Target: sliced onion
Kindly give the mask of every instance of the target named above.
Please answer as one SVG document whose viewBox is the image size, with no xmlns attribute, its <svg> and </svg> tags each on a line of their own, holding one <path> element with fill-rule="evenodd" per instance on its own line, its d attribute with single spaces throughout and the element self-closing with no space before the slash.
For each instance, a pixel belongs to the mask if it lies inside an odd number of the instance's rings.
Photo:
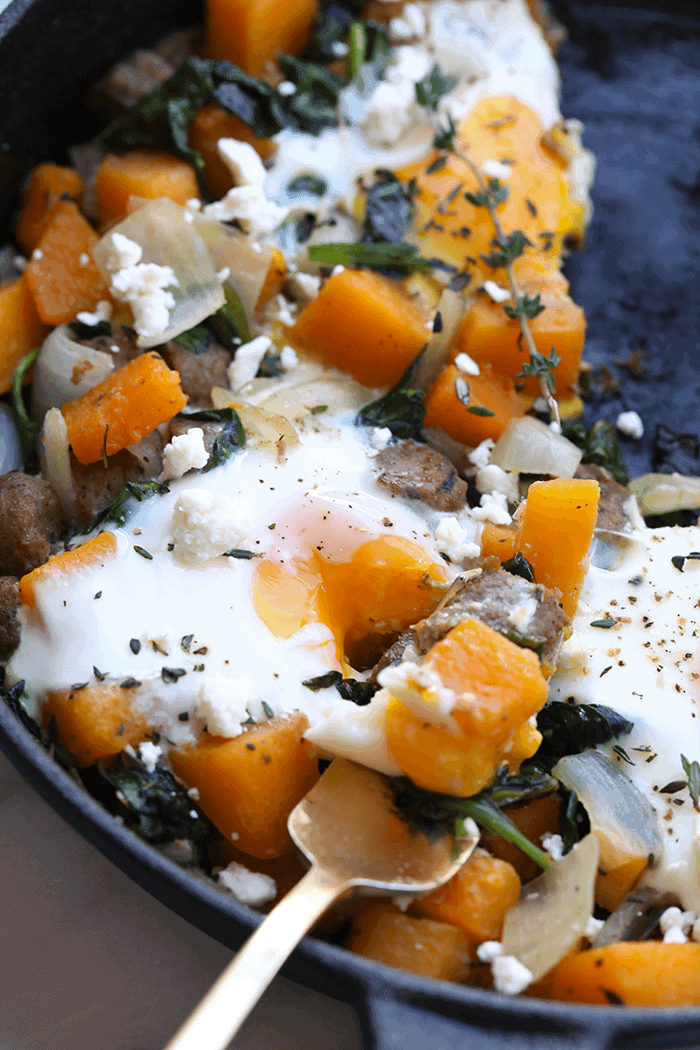
<svg viewBox="0 0 700 1050">
<path fill-rule="evenodd" d="M 138 346 L 146 350 L 176 337 L 201 322 L 224 304 L 224 293 L 208 250 L 194 223 L 186 221 L 187 210 L 167 198 L 157 198 L 133 213 L 110 229 L 94 248 L 93 256 L 105 279 L 109 282 L 111 274 L 107 267 L 107 260 L 112 249 L 111 237 L 116 232 L 122 234 L 139 245 L 143 251 L 141 262 L 172 267 L 180 287 L 170 288 L 176 304 L 170 311 L 167 328 L 156 335 L 138 337 Z"/>
<path fill-rule="evenodd" d="M 693 510 L 700 508 L 700 478 L 686 477 L 677 473 L 670 474 L 650 473 L 634 479 L 629 483 L 629 487 L 636 497 L 643 515 L 662 514 L 688 509 Z"/>
<path fill-rule="evenodd" d="M 42 466 L 42 473 L 57 495 L 65 515 L 70 516 L 73 500 L 73 483 L 70 463 L 68 433 L 64 418 L 59 408 L 50 408 L 46 414 L 43 427 L 43 439 L 40 443 Z"/>
<path fill-rule="evenodd" d="M 600 842 L 600 863 L 603 870 L 611 870 L 635 858 L 646 858 L 659 855 L 662 845 L 657 814 L 649 801 L 624 772 L 601 752 L 591 749 L 580 754 L 563 757 L 553 769 L 553 775 L 566 787 L 575 792 L 587 811 L 591 827 Z"/>
<path fill-rule="evenodd" d="M 663 911 L 668 907 L 681 905 L 679 898 L 672 893 L 665 893 L 649 887 L 641 887 L 634 889 L 610 915 L 592 942 L 592 947 L 599 948 L 621 941 L 637 941 L 649 939 L 658 927 L 658 921 Z"/>
<path fill-rule="evenodd" d="M 229 391 L 215 386 L 211 392 L 212 405 L 217 409 L 229 407 L 236 410 L 247 434 L 255 439 L 260 447 L 275 451 L 280 460 L 284 459 L 287 451 L 299 445 L 299 438 L 293 426 L 288 419 L 283 416 L 271 413 L 239 399 Z"/>
<path fill-rule="evenodd" d="M 332 408 L 335 413 L 355 413 L 372 399 L 374 392 L 349 378 L 325 373 L 321 366 L 311 364 L 307 366 L 301 365 L 292 372 L 293 379 L 274 386 L 267 381 L 266 387 L 262 385 L 265 381 L 254 381 L 257 386 L 255 390 L 246 389 L 246 399 L 268 412 L 282 415 L 291 422 L 311 415 L 311 409 L 326 405 Z M 312 377 L 311 371 L 317 373 Z"/>
<path fill-rule="evenodd" d="M 442 324 L 441 331 L 432 333 L 418 367 L 413 383 L 417 389 L 427 390 L 447 362 L 448 353 L 453 342 L 466 308 L 465 298 L 459 293 L 446 288 L 442 293 L 437 310 L 441 318 Z"/>
<path fill-rule="evenodd" d="M 82 345 L 71 338 L 67 325 L 61 325 L 46 337 L 34 368 L 32 391 L 32 409 L 35 420 L 40 421 L 49 408 L 60 408 L 63 404 L 80 396 L 107 378 L 114 371 L 114 362 L 111 355 Z"/>
<path fill-rule="evenodd" d="M 23 460 L 20 440 L 16 425 L 11 409 L 4 403 L 0 401 L 0 475 L 13 471 L 22 470 Z"/>
<path fill-rule="evenodd" d="M 589 834 L 559 861 L 553 862 L 545 872 L 522 888 L 519 901 L 506 914 L 501 941 L 504 955 L 515 956 L 532 974 L 535 982 L 551 970 L 560 960 L 574 948 L 582 937 L 594 905 L 594 893 L 600 847 L 595 835 Z"/>
<path fill-rule="evenodd" d="M 235 228 L 207 218 L 197 213 L 195 220 L 196 229 L 208 248 L 216 273 L 228 268 L 230 272 L 229 280 L 239 295 L 249 321 L 253 320 L 257 303 L 271 263 L 273 250 L 272 245 L 253 241 Z"/>
<path fill-rule="evenodd" d="M 505 470 L 531 474 L 545 474 L 553 477 L 572 478 L 580 463 L 583 452 L 567 439 L 534 417 L 525 416 L 510 426 L 497 442 L 491 454 L 491 462 Z"/>
</svg>

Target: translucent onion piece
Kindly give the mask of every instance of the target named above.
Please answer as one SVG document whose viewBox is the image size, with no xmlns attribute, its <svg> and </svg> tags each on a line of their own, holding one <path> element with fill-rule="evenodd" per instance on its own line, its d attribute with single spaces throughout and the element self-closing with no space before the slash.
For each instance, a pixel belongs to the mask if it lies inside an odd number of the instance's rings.
<svg viewBox="0 0 700 1050">
<path fill-rule="evenodd" d="M 636 496 L 643 515 L 662 514 L 688 509 L 693 510 L 700 508 L 700 478 L 686 477 L 677 473 L 670 474 L 650 473 L 634 479 L 629 483 L 629 487 Z"/>
<path fill-rule="evenodd" d="M 138 346 L 145 349 L 158 345 L 176 337 L 201 322 L 224 304 L 224 294 L 208 249 L 194 224 L 184 218 L 188 211 L 166 198 L 160 198 L 150 202 L 111 228 L 94 248 L 93 256 L 105 279 L 109 281 L 111 277 L 106 264 L 112 249 L 111 235 L 116 232 L 122 234 L 139 245 L 143 251 L 141 262 L 172 267 L 180 286 L 168 289 L 175 299 L 175 305 L 170 311 L 167 329 L 156 335 L 138 338 Z"/>
<path fill-rule="evenodd" d="M 283 416 L 270 413 L 249 403 L 236 398 L 231 392 L 219 387 L 213 387 L 211 393 L 212 404 L 217 409 L 229 407 L 236 409 L 247 435 L 255 439 L 259 447 L 275 451 L 279 459 L 283 460 L 287 451 L 299 444 L 299 438 L 292 424 Z"/>
<path fill-rule="evenodd" d="M 446 288 L 442 293 L 437 310 L 442 322 L 441 331 L 432 334 L 418 367 L 413 383 L 416 389 L 427 390 L 439 373 L 446 365 L 449 350 L 453 342 L 465 311 L 466 303 L 464 297 L 459 293 Z"/>
<path fill-rule="evenodd" d="M 680 905 L 680 900 L 672 893 L 665 893 L 649 887 L 637 887 L 626 898 L 610 915 L 592 942 L 592 947 L 599 948 L 621 941 L 636 941 L 648 939 L 657 929 L 660 916 L 666 908 Z"/>
<path fill-rule="evenodd" d="M 12 412 L 7 404 L 0 402 L 0 475 L 13 471 L 22 470 L 23 460 L 20 439 Z"/>
<path fill-rule="evenodd" d="M 111 355 L 82 345 L 71 338 L 70 328 L 62 324 L 46 337 L 34 368 L 32 391 L 32 410 L 35 419 L 40 422 L 49 408 L 60 408 L 63 404 L 80 396 L 107 378 L 114 371 L 114 362 Z"/>
<path fill-rule="evenodd" d="M 45 415 L 43 430 L 43 439 L 40 443 L 42 466 L 42 473 L 57 495 L 65 514 L 70 517 L 73 500 L 73 483 L 70 462 L 68 436 L 66 424 L 60 409 L 51 407 Z"/>
<path fill-rule="evenodd" d="M 523 887 L 518 903 L 506 913 L 501 941 L 504 955 L 514 956 L 531 971 L 534 981 L 539 980 L 576 946 L 583 934 L 594 905 L 594 892 L 599 856 L 599 845 L 595 835 L 589 834 L 559 861 L 551 863 L 547 871 Z"/>
<path fill-rule="evenodd" d="M 195 228 L 207 246 L 214 268 L 217 273 L 227 267 L 230 272 L 229 280 L 239 295 L 249 321 L 253 320 L 256 306 L 270 266 L 273 250 L 272 245 L 254 241 L 234 228 L 196 214 Z"/>
<path fill-rule="evenodd" d="M 561 478 L 572 478 L 580 463 L 583 453 L 571 442 L 534 417 L 526 416 L 513 423 L 496 443 L 491 455 L 491 462 L 505 470 L 533 474 L 543 474 Z"/>
<path fill-rule="evenodd" d="M 254 393 L 246 389 L 246 399 L 270 412 L 283 416 L 291 422 L 313 415 L 312 409 L 316 409 L 322 419 L 321 406 L 330 407 L 334 413 L 355 413 L 372 399 L 374 392 L 350 379 L 331 374 L 324 376 L 321 368 L 321 376 L 305 379 L 300 373 L 301 366 L 292 373 L 296 381 L 286 382 L 279 386 L 274 386 L 268 382 L 267 390 L 258 388 Z"/>
<path fill-rule="evenodd" d="M 662 841 L 657 814 L 649 801 L 622 770 L 600 751 L 592 749 L 579 754 L 561 758 L 553 770 L 553 775 L 566 787 L 575 791 L 587 811 L 591 827 L 600 842 L 600 863 L 603 870 L 610 870 L 634 858 L 646 858 L 660 853 Z"/>
</svg>

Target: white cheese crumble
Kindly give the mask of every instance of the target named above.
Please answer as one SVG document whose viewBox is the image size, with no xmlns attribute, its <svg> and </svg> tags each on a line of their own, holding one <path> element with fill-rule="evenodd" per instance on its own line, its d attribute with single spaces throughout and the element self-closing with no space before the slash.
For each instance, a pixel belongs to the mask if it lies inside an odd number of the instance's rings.
<svg viewBox="0 0 700 1050">
<path fill-rule="evenodd" d="M 348 44 L 341 41 L 334 41 L 331 45 L 331 49 L 335 57 L 342 58 L 347 56 L 350 49 Z"/>
<path fill-rule="evenodd" d="M 427 52 L 412 47 L 404 46 L 396 49 L 386 73 L 386 78 L 377 85 L 365 106 L 361 123 L 366 138 L 373 144 L 390 146 L 396 143 L 413 122 L 419 110 L 415 92 L 415 84 L 426 76 L 433 64 Z"/>
<path fill-rule="evenodd" d="M 145 741 L 139 744 L 139 759 L 149 773 L 153 773 L 156 769 L 157 761 L 163 752 L 161 747 L 151 741 Z"/>
<path fill-rule="evenodd" d="M 169 310 L 175 306 L 175 297 L 166 289 L 180 286 L 172 267 L 140 262 L 143 253 L 141 246 L 116 231 L 111 236 L 110 250 L 107 255 L 106 266 L 111 275 L 110 291 L 114 297 L 130 306 L 134 319 L 134 328 L 139 336 L 146 338 L 160 335 L 166 331 L 169 319 Z"/>
<path fill-rule="evenodd" d="M 79 264 L 81 267 L 85 267 L 89 265 L 90 261 L 90 256 L 86 253 L 81 253 L 79 260 Z"/>
<path fill-rule="evenodd" d="M 480 507 L 471 509 L 471 517 L 478 521 L 489 521 L 495 524 L 507 525 L 512 521 L 511 516 L 508 511 L 506 497 L 502 494 L 497 492 L 492 494 L 486 493 L 481 496 L 480 503 Z"/>
<path fill-rule="evenodd" d="M 242 676 L 233 681 L 227 680 L 223 682 L 215 680 L 201 687 L 197 699 L 197 714 L 207 726 L 209 733 L 229 739 L 239 736 L 243 732 L 242 723 L 247 716 L 247 711 L 256 700 L 256 694 L 250 676 Z"/>
<path fill-rule="evenodd" d="M 32 259 L 36 261 L 40 261 L 43 257 L 43 251 L 37 247 L 32 253 Z"/>
<path fill-rule="evenodd" d="M 115 232 L 111 235 L 105 266 L 111 273 L 135 265 L 141 261 L 143 252 L 141 246 L 121 233 Z"/>
<path fill-rule="evenodd" d="M 228 383 L 232 391 L 236 391 L 254 379 L 265 355 L 272 345 L 272 340 L 267 336 L 259 336 L 249 342 L 239 346 L 232 361 L 227 370 Z"/>
<path fill-rule="evenodd" d="M 532 983 L 534 978 L 532 972 L 519 961 L 515 956 L 499 955 L 492 962 L 492 971 L 496 992 L 507 995 L 518 995 Z"/>
<path fill-rule="evenodd" d="M 554 862 L 562 860 L 564 853 L 564 844 L 562 836 L 557 834 L 546 834 L 541 837 L 541 841 L 543 848 Z"/>
<path fill-rule="evenodd" d="M 287 216 L 289 210 L 268 200 L 259 185 L 242 185 L 233 188 L 219 201 L 206 205 L 203 209 L 205 216 L 224 222 L 236 220 L 245 225 L 247 232 L 253 239 L 268 235 L 280 226 Z"/>
<path fill-rule="evenodd" d="M 288 302 L 284 295 L 279 294 L 273 298 L 268 306 L 267 315 L 269 321 L 276 321 L 288 327 L 295 323 L 294 311 L 296 310 L 296 305 Z"/>
<path fill-rule="evenodd" d="M 84 311 L 79 312 L 76 317 L 77 321 L 90 326 L 95 326 L 101 322 L 110 321 L 112 314 L 112 304 L 107 300 L 101 300 L 95 305 L 94 312 Z"/>
<path fill-rule="evenodd" d="M 504 288 L 495 282 L 490 280 L 484 282 L 483 288 L 495 303 L 502 303 L 509 299 L 511 294 L 509 290 Z"/>
<path fill-rule="evenodd" d="M 485 941 L 476 948 L 477 958 L 482 962 L 490 964 L 497 958 L 503 955 L 503 950 L 501 942 L 493 940 L 489 941 Z"/>
<path fill-rule="evenodd" d="M 491 494 L 498 493 L 504 496 L 509 503 L 516 503 L 519 498 L 519 491 L 518 482 L 519 476 L 517 472 L 507 472 L 495 464 L 488 464 L 478 470 L 475 481 L 476 489 L 483 494 Z"/>
<path fill-rule="evenodd" d="M 189 210 L 195 212 L 201 211 L 202 203 L 199 198 L 189 198 L 185 203 L 185 207 Z"/>
<path fill-rule="evenodd" d="M 299 359 L 295 350 L 289 345 L 282 346 L 280 353 L 280 365 L 285 372 L 293 371 L 299 364 Z"/>
<path fill-rule="evenodd" d="M 495 446 L 495 440 L 488 438 L 483 440 L 477 447 L 467 454 L 467 458 L 472 464 L 478 468 L 486 467 L 490 461 L 491 452 Z"/>
<path fill-rule="evenodd" d="M 337 276 L 343 272 L 344 272 L 345 268 L 344 264 L 337 264 L 333 269 L 330 276 L 333 277 Z"/>
<path fill-rule="evenodd" d="M 664 943 L 686 943 L 689 935 L 696 922 L 696 914 L 691 911 L 683 911 L 677 907 L 669 907 L 660 915 L 659 924 L 663 937 Z"/>
<path fill-rule="evenodd" d="M 526 631 L 530 624 L 537 610 L 537 601 L 533 598 L 528 598 L 520 605 L 511 611 L 508 616 L 508 621 L 518 632 L 522 633 Z"/>
<path fill-rule="evenodd" d="M 476 377 L 480 375 L 480 369 L 478 364 L 467 354 L 463 352 L 455 357 L 454 363 L 461 372 Z"/>
<path fill-rule="evenodd" d="M 688 942 L 688 938 L 680 926 L 674 926 L 665 932 L 663 938 L 663 943 L 670 944 L 684 944 Z"/>
<path fill-rule="evenodd" d="M 370 436 L 371 444 L 378 450 L 384 450 L 389 444 L 393 437 L 392 431 L 387 427 L 375 427 Z"/>
<path fill-rule="evenodd" d="M 203 468 L 209 460 L 209 454 L 204 447 L 203 430 L 199 427 L 193 427 L 184 434 L 173 437 L 165 447 L 163 453 L 163 470 L 159 478 L 161 482 L 181 477 L 190 470 Z"/>
<path fill-rule="evenodd" d="M 489 177 L 505 181 L 510 177 L 511 171 L 511 167 L 496 160 L 487 160 L 482 165 L 482 172 Z"/>
<path fill-rule="evenodd" d="M 604 920 L 598 919 L 597 920 L 592 914 L 588 919 L 585 927 L 583 933 L 588 940 L 593 941 L 604 925 L 605 924 Z"/>
<path fill-rule="evenodd" d="M 200 798 L 200 793 L 198 787 L 192 787 L 187 790 L 187 796 L 193 801 L 197 802 Z"/>
<path fill-rule="evenodd" d="M 238 547 L 249 530 L 251 507 L 244 501 L 231 499 L 223 493 L 219 494 L 201 489 L 186 489 L 180 492 L 173 511 L 172 524 L 175 555 L 187 564 L 202 565 L 210 559 L 220 556 L 230 549 Z"/>
<path fill-rule="evenodd" d="M 266 176 L 266 171 L 258 153 L 249 143 L 231 138 L 220 138 L 217 142 L 217 152 L 228 168 L 237 186 L 251 186 L 262 187 Z"/>
<path fill-rule="evenodd" d="M 296 85 L 290 81 L 282 81 L 277 87 L 278 93 L 283 97 L 289 97 L 295 94 L 297 90 Z"/>
<path fill-rule="evenodd" d="M 321 279 L 317 276 L 301 272 L 297 272 L 291 280 L 291 285 L 293 293 L 301 299 L 310 302 L 318 296 L 321 285 Z"/>
<path fill-rule="evenodd" d="M 477 558 L 480 553 L 480 546 L 473 539 L 473 530 L 469 533 L 455 516 L 445 516 L 436 525 L 433 538 L 438 551 L 446 554 L 452 563 L 460 563 L 466 560 Z"/>
<path fill-rule="evenodd" d="M 407 3 L 403 8 L 401 16 L 391 18 L 389 25 L 389 35 L 393 42 L 407 41 L 424 36 L 426 29 L 426 22 L 422 11 L 416 3 Z"/>
<path fill-rule="evenodd" d="M 616 421 L 616 426 L 619 431 L 625 435 L 637 440 L 642 439 L 644 432 L 644 428 L 643 423 L 639 415 L 636 411 L 626 411 L 619 414 Z"/>
<path fill-rule="evenodd" d="M 274 900 L 277 895 L 277 888 L 275 880 L 270 876 L 259 873 L 252 872 L 244 866 L 235 862 L 230 862 L 226 868 L 219 872 L 217 876 L 218 880 L 240 903 L 252 906 L 259 906 Z"/>
<path fill-rule="evenodd" d="M 450 729 L 454 729 L 455 724 L 451 714 L 457 699 L 455 692 L 444 685 L 438 672 L 405 659 L 398 665 L 384 668 L 377 677 L 379 685 L 394 697 L 400 700 L 416 714 L 435 724 Z"/>
</svg>

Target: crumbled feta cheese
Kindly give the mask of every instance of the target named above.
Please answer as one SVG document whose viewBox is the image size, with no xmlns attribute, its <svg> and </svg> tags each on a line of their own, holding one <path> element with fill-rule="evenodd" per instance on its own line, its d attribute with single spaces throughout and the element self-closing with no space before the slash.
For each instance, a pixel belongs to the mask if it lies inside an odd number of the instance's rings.
<svg viewBox="0 0 700 1050">
<path fill-rule="evenodd" d="M 296 85 L 290 81 L 282 81 L 277 88 L 278 93 L 283 97 L 289 97 L 295 94 L 297 90 Z"/>
<path fill-rule="evenodd" d="M 268 306 L 267 315 L 269 321 L 276 321 L 286 326 L 292 326 L 295 322 L 294 314 L 297 308 L 295 304 L 290 303 L 283 294 L 279 294 L 272 299 Z"/>
<path fill-rule="evenodd" d="M 504 303 L 510 296 L 510 291 L 504 288 L 493 281 L 489 280 L 484 282 L 483 288 L 492 299 L 494 301 L 498 303 Z"/>
<path fill-rule="evenodd" d="M 643 423 L 639 415 L 636 411 L 627 411 L 619 414 L 616 421 L 616 426 L 619 431 L 625 435 L 637 440 L 642 439 L 644 432 L 644 428 Z"/>
<path fill-rule="evenodd" d="M 139 759 L 149 773 L 153 773 L 155 771 L 158 759 L 163 753 L 162 749 L 159 745 L 155 744 L 151 741 L 145 741 L 139 744 Z"/>
<path fill-rule="evenodd" d="M 285 345 L 280 352 L 280 365 L 285 372 L 293 371 L 299 364 L 299 359 L 295 350 L 290 345 Z"/>
<path fill-rule="evenodd" d="M 492 971 L 496 992 L 507 995 L 518 995 L 530 985 L 534 978 L 530 970 L 526 967 L 514 956 L 500 955 L 492 961 Z"/>
<path fill-rule="evenodd" d="M 444 685 L 438 673 L 431 669 L 404 658 L 400 664 L 384 668 L 377 676 L 377 680 L 381 687 L 401 701 L 415 713 L 434 724 L 453 729 L 455 724 L 451 716 L 457 698 L 455 692 Z"/>
<path fill-rule="evenodd" d="M 181 477 L 190 470 L 203 468 L 209 460 L 209 454 L 204 447 L 203 430 L 199 427 L 194 427 L 180 436 L 174 436 L 164 449 L 163 454 L 163 470 L 159 478 L 161 482 Z"/>
<path fill-rule="evenodd" d="M 694 912 L 690 911 L 683 911 L 677 907 L 670 907 L 665 910 L 660 917 L 659 924 L 662 933 L 665 935 L 675 928 L 677 928 L 684 934 L 689 933 L 696 920 L 696 916 Z M 679 941 L 669 943 L 684 943 Z"/>
<path fill-rule="evenodd" d="M 480 553 L 480 546 L 473 539 L 473 534 L 468 532 L 455 516 L 445 516 L 437 524 L 434 531 L 434 542 L 439 552 L 446 553 L 452 563 L 460 563 L 466 560 L 477 558 Z"/>
<path fill-rule="evenodd" d="M 350 49 L 348 44 L 341 41 L 334 41 L 331 45 L 331 49 L 334 56 L 338 58 L 346 57 L 348 54 Z"/>
<path fill-rule="evenodd" d="M 185 207 L 189 210 L 194 212 L 198 212 L 202 206 L 202 201 L 198 198 L 189 198 L 185 203 Z"/>
<path fill-rule="evenodd" d="M 302 299 L 308 302 L 316 298 L 319 294 L 321 283 L 320 277 L 301 272 L 297 272 L 291 280 L 291 286 L 293 293 Z"/>
<path fill-rule="evenodd" d="M 114 297 L 130 306 L 134 319 L 134 328 L 139 336 L 149 338 L 160 335 L 166 331 L 169 323 L 169 312 L 175 305 L 175 298 L 168 288 L 179 288 L 179 282 L 171 267 L 139 262 L 122 268 L 112 274 L 110 289 Z"/>
<path fill-rule="evenodd" d="M 234 500 L 223 494 L 218 494 L 201 489 L 186 489 L 180 492 L 173 511 L 172 524 L 175 555 L 190 565 L 200 565 L 212 558 L 220 556 L 228 550 L 239 546 L 249 530 L 250 506 L 244 501 Z"/>
<path fill-rule="evenodd" d="M 476 949 L 477 958 L 482 962 L 490 964 L 497 958 L 503 955 L 503 950 L 501 942 L 493 940 L 482 942 Z"/>
<path fill-rule="evenodd" d="M 200 798 L 200 793 L 198 787 L 192 787 L 187 790 L 187 796 L 193 801 L 197 802 Z"/>
<path fill-rule="evenodd" d="M 593 941 L 604 925 L 604 920 L 598 919 L 591 915 L 588 919 L 585 927 L 583 933 L 588 940 Z"/>
<path fill-rule="evenodd" d="M 511 176 L 511 167 L 496 160 L 488 160 L 483 163 L 482 168 L 483 173 L 489 177 L 505 181 Z"/>
<path fill-rule="evenodd" d="M 403 8 L 401 16 L 392 18 L 389 24 L 389 35 L 393 42 L 407 41 L 424 35 L 426 30 L 425 18 L 421 9 L 414 3 L 407 3 Z"/>
<path fill-rule="evenodd" d="M 541 837 L 542 847 L 548 854 L 552 860 L 556 862 L 562 860 L 564 853 L 564 844 L 562 836 L 558 834 L 546 834 Z"/>
<path fill-rule="evenodd" d="M 107 300 L 100 300 L 94 308 L 94 312 L 82 311 L 78 313 L 76 319 L 80 322 L 89 326 L 95 326 L 101 322 L 110 321 L 112 314 L 112 304 Z"/>
<path fill-rule="evenodd" d="M 272 340 L 266 336 L 259 336 L 251 341 L 238 347 L 233 360 L 228 367 L 227 375 L 230 388 L 235 391 L 253 380 L 266 353 L 272 345 Z"/>
<path fill-rule="evenodd" d="M 508 616 L 509 623 L 520 633 L 524 633 L 529 626 L 537 610 L 537 601 L 533 598 L 528 598 L 521 604 L 510 612 Z"/>
<path fill-rule="evenodd" d="M 371 444 L 377 449 L 381 450 L 385 449 L 392 439 L 393 435 L 391 430 L 387 427 L 379 428 L 375 426 L 370 437 Z"/>
<path fill-rule="evenodd" d="M 518 472 L 507 472 L 494 464 L 488 464 L 478 470 L 475 481 L 477 490 L 483 494 L 499 493 L 505 497 L 508 502 L 513 503 L 517 502 L 519 495 L 518 481 L 519 477 Z"/>
<path fill-rule="evenodd" d="M 206 205 L 203 210 L 206 216 L 224 222 L 236 220 L 244 224 L 248 234 L 252 237 L 260 237 L 268 235 L 280 226 L 287 216 L 289 210 L 267 200 L 260 186 L 248 184 L 234 187 L 219 201 Z"/>
<path fill-rule="evenodd" d="M 416 103 L 414 82 L 407 81 L 402 84 L 395 84 L 385 80 L 377 85 L 365 106 L 361 123 L 366 138 L 374 145 L 389 147 L 396 143 L 413 122 Z"/>
<path fill-rule="evenodd" d="M 112 273 L 128 267 L 134 266 L 141 261 L 143 253 L 141 246 L 121 233 L 115 232 L 111 234 L 105 265 L 108 271 Z"/>
<path fill-rule="evenodd" d="M 43 251 L 37 247 L 32 253 L 32 259 L 36 261 L 40 261 L 43 257 Z"/>
<path fill-rule="evenodd" d="M 13 260 L 13 265 L 16 270 L 21 273 L 26 269 L 27 263 L 27 259 L 20 255 L 16 255 Z"/>
<path fill-rule="evenodd" d="M 252 680 L 249 676 L 242 676 L 232 681 L 213 681 L 201 686 L 196 701 L 197 716 L 207 725 L 209 733 L 230 739 L 237 737 L 243 732 L 242 724 L 248 716 L 247 710 L 257 700 Z"/>
<path fill-rule="evenodd" d="M 109 347 L 110 352 L 116 354 L 120 352 L 120 347 L 116 344 L 111 344 Z"/>
<path fill-rule="evenodd" d="M 252 906 L 259 906 L 274 900 L 277 895 L 277 888 L 275 880 L 270 876 L 259 873 L 252 872 L 244 866 L 232 861 L 225 869 L 219 872 L 217 876 L 218 880 L 240 903 Z"/>
<path fill-rule="evenodd" d="M 228 168 L 237 186 L 249 186 L 262 187 L 266 176 L 266 171 L 258 153 L 249 143 L 231 138 L 220 138 L 217 142 L 217 152 Z"/>
<path fill-rule="evenodd" d="M 433 64 L 432 58 L 421 48 L 410 46 L 402 46 L 395 50 L 386 72 L 386 79 L 391 83 L 398 85 L 407 83 L 411 86 L 413 98 L 415 97 L 414 85 L 428 74 Z M 403 13 L 405 18 L 407 9 L 405 6 Z"/>
<path fill-rule="evenodd" d="M 480 503 L 480 507 L 471 509 L 471 515 L 474 520 L 481 521 L 489 521 L 495 524 L 507 525 L 512 521 L 511 516 L 508 511 L 505 496 L 500 493 L 496 493 L 490 494 L 486 493 L 481 496 Z"/>
<path fill-rule="evenodd" d="M 467 458 L 472 464 L 478 468 L 483 468 L 489 464 L 491 452 L 495 446 L 495 440 L 487 438 L 478 445 L 477 447 L 467 454 Z"/>
<path fill-rule="evenodd" d="M 470 356 L 463 352 L 456 356 L 454 363 L 459 370 L 464 373 L 475 377 L 480 375 L 480 370 L 479 366 Z"/>
<path fill-rule="evenodd" d="M 331 272 L 331 277 L 335 277 L 344 272 L 345 268 L 344 264 L 337 264 Z"/>
<path fill-rule="evenodd" d="M 81 267 L 85 267 L 89 265 L 90 261 L 90 256 L 86 253 L 81 253 L 79 260 L 79 264 Z"/>
<path fill-rule="evenodd" d="M 217 272 L 216 276 L 218 281 L 222 284 L 228 280 L 230 276 L 230 268 L 227 266 L 221 270 Z"/>
<path fill-rule="evenodd" d="M 554 432 L 560 434 L 561 432 L 561 424 L 556 420 L 554 419 L 549 422 L 549 428 Z"/>
<path fill-rule="evenodd" d="M 663 934 L 663 943 L 670 944 L 687 944 L 688 938 L 680 926 L 673 926 Z"/>
</svg>

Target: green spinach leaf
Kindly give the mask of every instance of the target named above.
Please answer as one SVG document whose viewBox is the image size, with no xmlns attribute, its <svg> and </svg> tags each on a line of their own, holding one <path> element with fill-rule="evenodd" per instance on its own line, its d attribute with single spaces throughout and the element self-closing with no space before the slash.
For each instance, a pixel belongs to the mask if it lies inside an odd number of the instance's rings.
<svg viewBox="0 0 700 1050">
<path fill-rule="evenodd" d="M 425 352 L 425 347 L 409 366 L 397 384 L 385 395 L 361 409 L 356 418 L 356 424 L 381 428 L 389 428 L 394 436 L 400 439 L 412 438 L 418 441 L 423 441 L 422 430 L 425 414 L 425 391 L 411 389 L 411 385 L 415 378 L 420 360 Z"/>
<path fill-rule="evenodd" d="M 414 273 L 429 273 L 432 269 L 432 262 L 420 256 L 420 251 L 416 246 L 403 241 L 399 241 L 392 243 L 376 243 L 370 242 L 315 245 L 308 249 L 309 258 L 328 266 L 343 265 L 352 268 L 365 267 L 402 276 L 408 276 Z"/>
<path fill-rule="evenodd" d="M 91 522 L 86 531 L 91 531 L 100 526 L 113 523 L 120 527 L 124 525 L 136 508 L 136 504 L 149 499 L 156 495 L 163 495 L 170 491 L 168 485 L 153 481 L 146 482 L 126 482 L 110 506 L 99 513 Z"/>
</svg>

